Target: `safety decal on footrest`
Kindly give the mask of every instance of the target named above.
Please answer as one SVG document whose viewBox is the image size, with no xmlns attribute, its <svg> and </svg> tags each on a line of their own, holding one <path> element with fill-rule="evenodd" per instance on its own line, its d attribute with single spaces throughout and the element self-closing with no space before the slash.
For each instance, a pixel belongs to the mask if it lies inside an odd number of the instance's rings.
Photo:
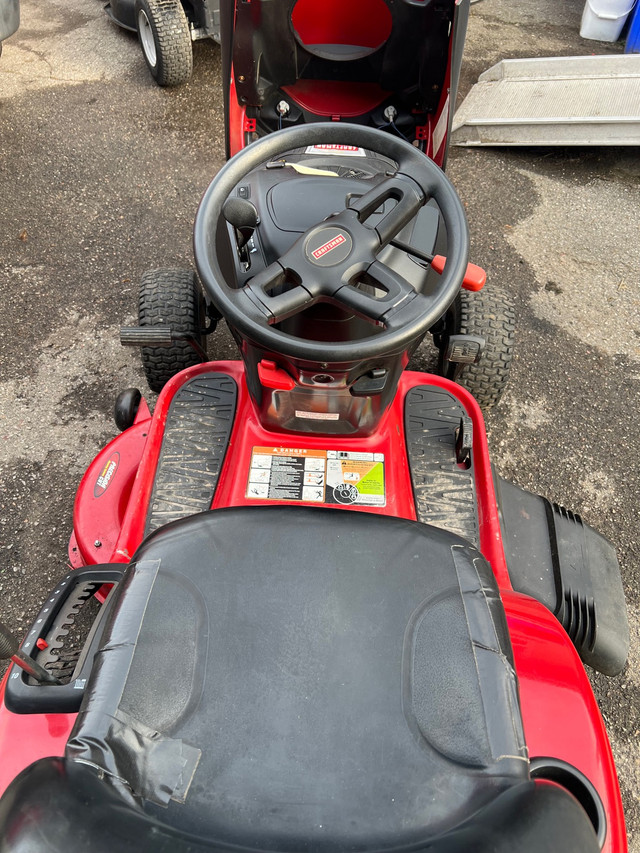
<svg viewBox="0 0 640 853">
<path fill-rule="evenodd" d="M 170 522 L 189 515 L 208 510 L 211 506 L 226 453 L 235 415 L 237 395 L 236 382 L 226 374 L 212 373 L 199 375 L 182 386 L 175 395 L 170 405 L 145 528 L 145 535 Z"/>
<path fill-rule="evenodd" d="M 468 418 L 466 410 L 454 395 L 438 387 L 426 385 L 414 387 L 407 395 L 405 401 L 405 428 L 406 444 L 418 520 L 442 528 L 459 535 L 479 548 L 479 529 L 472 452 L 465 467 L 457 462 L 456 444 L 462 419 Z"/>
<path fill-rule="evenodd" d="M 245 496 L 250 499 L 284 501 L 296 501 L 338 505 L 351 505 L 377 507 L 384 507 L 386 503 L 384 471 L 384 454 L 378 453 L 292 448 L 254 447 Z"/>
</svg>

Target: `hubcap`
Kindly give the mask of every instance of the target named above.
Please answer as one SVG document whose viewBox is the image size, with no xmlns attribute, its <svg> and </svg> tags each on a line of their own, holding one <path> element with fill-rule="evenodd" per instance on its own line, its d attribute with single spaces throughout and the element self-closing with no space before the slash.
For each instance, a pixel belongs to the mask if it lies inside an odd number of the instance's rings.
<svg viewBox="0 0 640 853">
<path fill-rule="evenodd" d="M 138 31 L 143 51 L 148 62 L 151 67 L 155 67 L 157 60 L 157 53 L 153 33 L 150 22 L 144 10 L 141 9 L 138 14 Z"/>
</svg>

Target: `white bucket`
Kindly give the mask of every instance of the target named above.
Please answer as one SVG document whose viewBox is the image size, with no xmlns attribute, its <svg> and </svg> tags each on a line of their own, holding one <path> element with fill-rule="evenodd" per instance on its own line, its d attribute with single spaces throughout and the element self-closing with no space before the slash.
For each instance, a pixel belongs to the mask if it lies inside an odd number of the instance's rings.
<svg viewBox="0 0 640 853">
<path fill-rule="evenodd" d="M 580 33 L 582 38 L 610 42 L 614 42 L 618 40 L 627 18 L 635 4 L 635 0 L 586 0 L 582 18 Z"/>
</svg>

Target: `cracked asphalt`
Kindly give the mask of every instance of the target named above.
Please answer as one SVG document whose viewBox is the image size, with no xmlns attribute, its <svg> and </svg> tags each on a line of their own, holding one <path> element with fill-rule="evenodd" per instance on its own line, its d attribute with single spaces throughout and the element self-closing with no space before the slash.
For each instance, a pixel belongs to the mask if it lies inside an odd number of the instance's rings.
<svg viewBox="0 0 640 853">
<path fill-rule="evenodd" d="M 115 431 L 111 413 L 116 392 L 129 385 L 145 387 L 136 354 L 118 346 L 117 327 L 133 320 L 140 276 L 149 267 L 191 265 L 191 226 L 199 198 L 224 160 L 219 49 L 214 43 L 195 43 L 193 81 L 178 90 L 159 90 L 150 79 L 135 38 L 111 25 L 97 0 L 22 0 L 22 25 L 17 34 L 5 43 L 0 65 L 0 605 L 1 618 L 19 634 L 26 630 L 51 584 L 66 571 L 74 492 L 87 463 Z M 487 268 L 489 279 L 511 289 L 517 306 L 517 351 L 507 392 L 487 421 L 494 462 L 502 475 L 578 512 L 616 545 L 628 600 L 632 645 L 628 668 L 614 680 L 592 674 L 593 685 L 609 731 L 620 778 L 632 853 L 640 853 L 640 551 L 637 520 L 640 501 L 638 414 L 640 395 L 640 298 L 638 294 L 640 181 L 640 148 L 452 150 L 447 171 L 465 203 L 471 228 L 473 261 Z M 623 46 L 587 42 L 578 37 L 582 2 L 484 0 L 473 7 L 462 80 L 463 95 L 483 71 L 501 58 L 620 52 Z M 220 333 L 213 344 L 217 356 L 234 352 L 229 335 Z"/>
</svg>

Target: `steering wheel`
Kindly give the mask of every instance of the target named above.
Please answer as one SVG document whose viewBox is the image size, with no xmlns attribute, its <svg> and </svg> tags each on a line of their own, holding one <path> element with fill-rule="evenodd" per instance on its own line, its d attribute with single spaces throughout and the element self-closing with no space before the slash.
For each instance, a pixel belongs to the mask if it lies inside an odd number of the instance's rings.
<svg viewBox="0 0 640 853">
<path fill-rule="evenodd" d="M 382 356 L 401 351 L 426 332 L 443 315 L 460 289 L 467 266 L 469 243 L 468 230 L 463 207 L 451 183 L 437 165 L 408 142 L 378 130 L 345 123 L 314 123 L 279 131 L 249 145 L 226 164 L 207 188 L 196 214 L 194 234 L 195 260 L 204 288 L 223 318 L 243 335 L 266 350 L 309 361 L 338 362 Z M 255 168 L 294 149 L 319 144 L 340 144 L 365 148 L 390 158 L 398 164 L 397 172 L 357 199 L 352 199 L 344 209 L 308 229 L 287 252 L 240 288 L 231 286 L 225 279 L 216 255 L 216 234 L 225 201 L 236 186 Z M 420 293 L 376 257 L 430 199 L 434 199 L 441 212 L 447 232 L 447 262 L 433 293 Z M 354 341 L 314 341 L 290 335 L 274 325 L 321 301 L 334 303 L 372 322 L 372 334 Z M 390 198 L 397 203 L 371 228 L 366 220 Z M 383 293 L 379 298 L 355 286 L 366 273 L 367 282 Z"/>
</svg>

